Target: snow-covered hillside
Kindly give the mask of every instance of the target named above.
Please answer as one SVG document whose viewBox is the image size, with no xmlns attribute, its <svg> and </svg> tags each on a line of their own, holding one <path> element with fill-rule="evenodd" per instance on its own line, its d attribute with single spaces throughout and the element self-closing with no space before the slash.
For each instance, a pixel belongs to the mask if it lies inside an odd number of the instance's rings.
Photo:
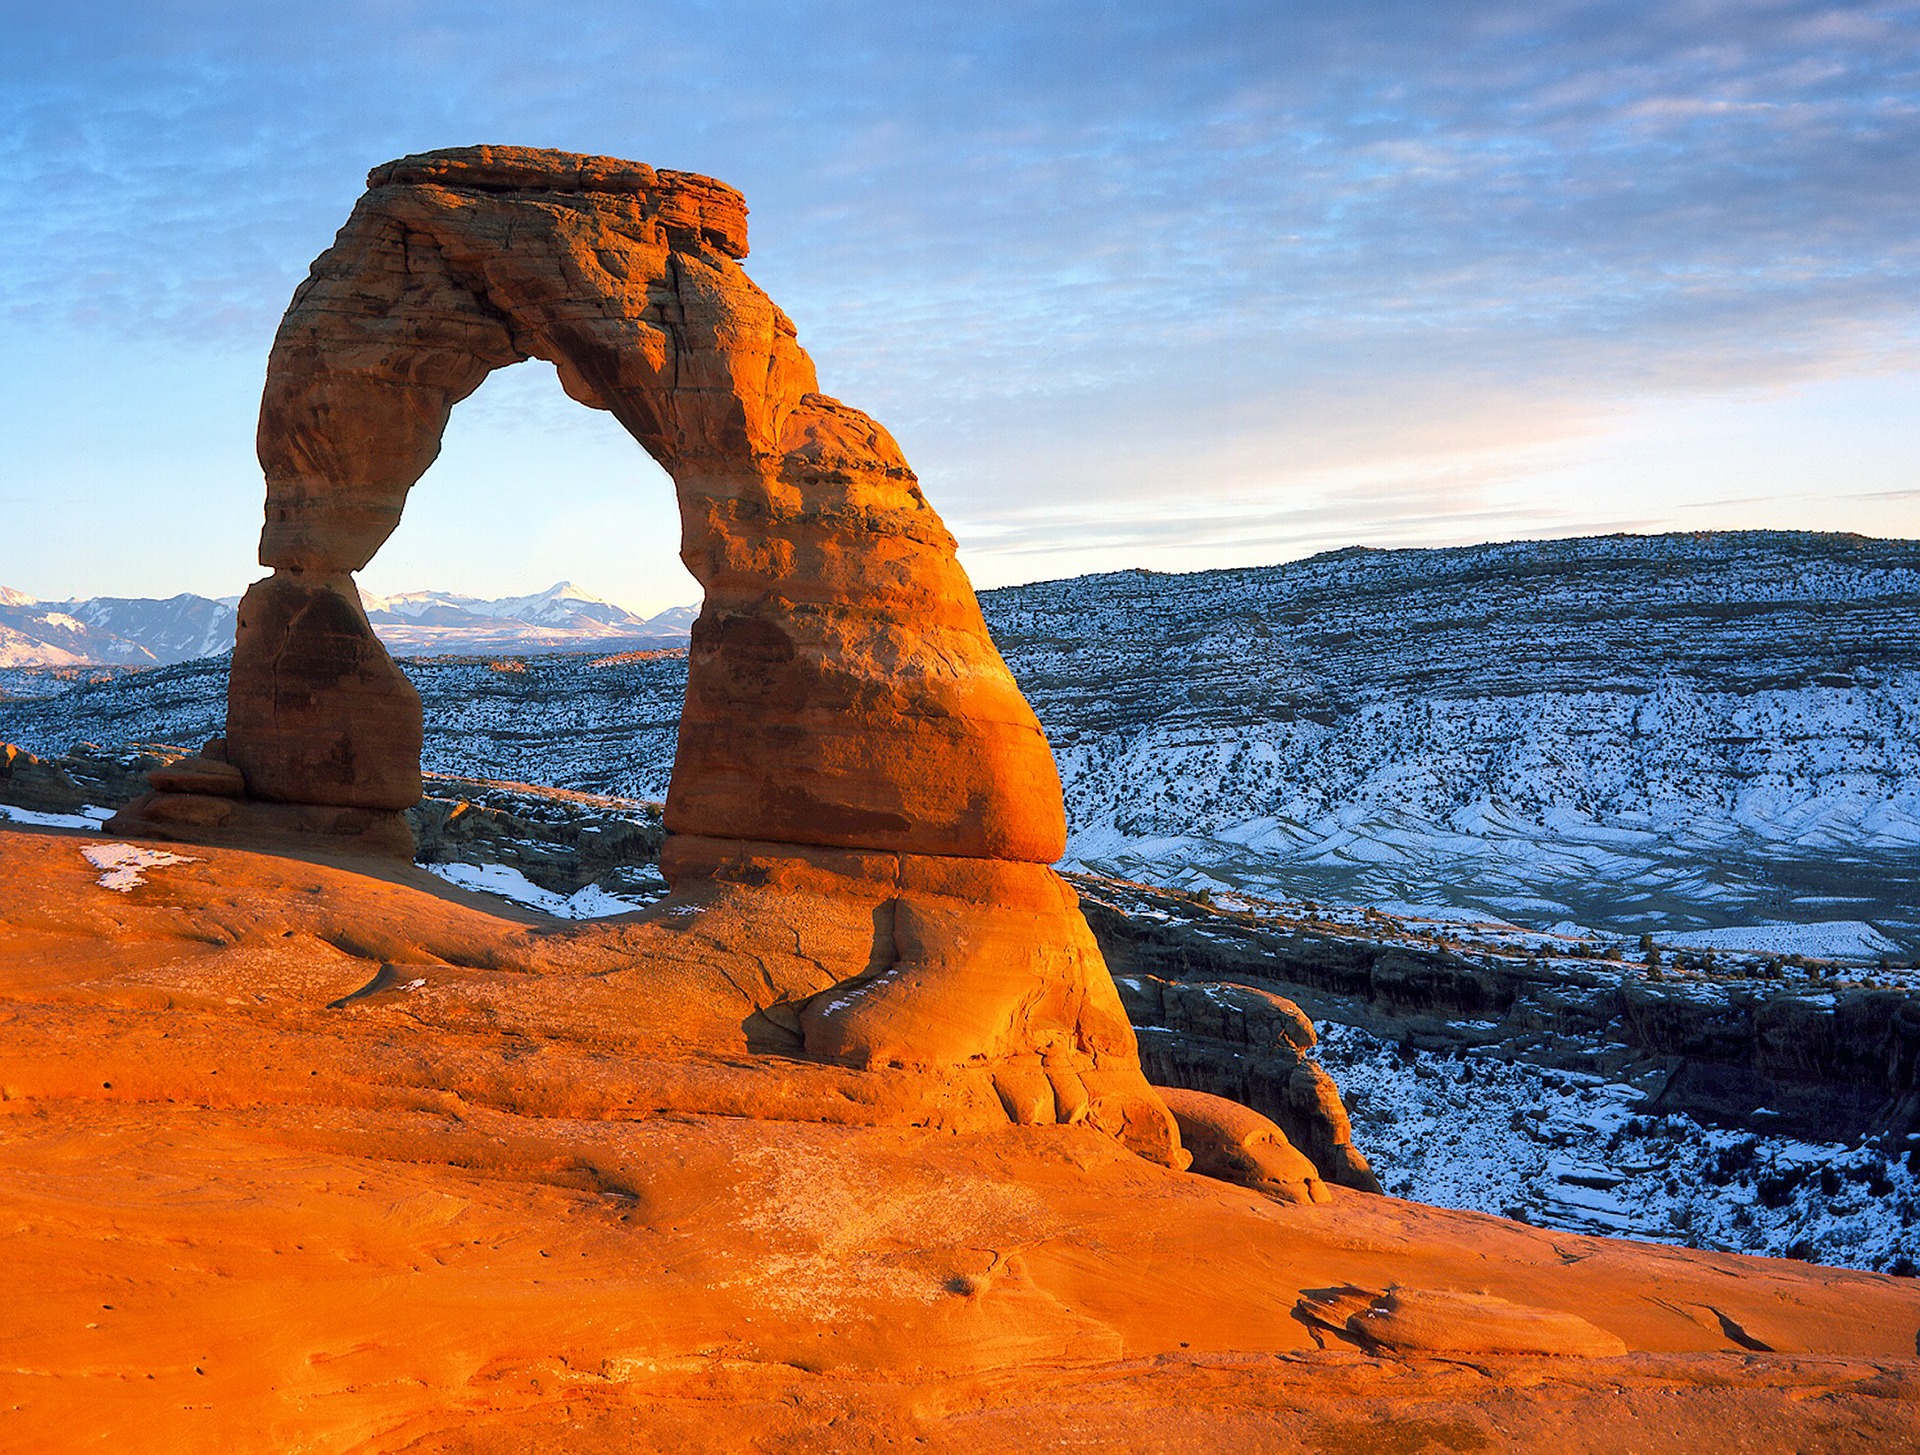
<svg viewBox="0 0 1920 1455">
<path fill-rule="evenodd" d="M 1803 953 L 1869 956 L 1920 951 L 1920 543 L 1786 532 L 1590 539 L 1425 551 L 1347 551 L 1278 567 L 1179 575 L 1127 572 L 985 592 L 981 601 L 999 644 L 1051 737 L 1066 787 L 1073 861 L 1127 878 L 1389 906 L 1450 906 L 1528 924 L 1770 941 Z M 529 657 L 525 673 L 493 673 L 484 663 L 412 662 L 427 707 L 429 768 L 645 798 L 662 795 L 670 771 L 685 661 Z M 68 699 L 0 706 L 0 736 L 49 753 L 80 740 L 198 742 L 219 726 L 225 678 L 213 666 L 82 686 Z M 0 672 L 0 692 L 48 690 Z"/>
<path fill-rule="evenodd" d="M 686 677 L 685 652 L 665 650 L 597 657 L 574 653 L 516 658 L 402 658 L 423 700 L 426 722 L 423 766 L 430 772 L 534 784 L 654 801 L 664 798 L 672 764 Z M 70 685 L 41 674 L 0 672 L 0 703 L 0 738 L 50 757 L 81 741 L 113 745 L 148 742 L 195 746 L 224 730 L 227 663 L 213 659 L 131 674 L 85 673 Z M 64 687 L 56 696 L 24 699 L 24 693 Z"/>
<path fill-rule="evenodd" d="M 1051 736 L 1067 790 L 1073 860 L 1126 877 L 1381 904 L 1456 905 L 1543 926 L 1566 920 L 1608 929 L 1714 930 L 1758 923 L 1827 925 L 1806 950 L 1862 954 L 1920 945 L 1920 544 L 1807 534 L 1740 533 L 1594 539 L 1423 551 L 1345 551 L 1282 567 L 1168 576 L 1136 571 L 987 592 L 983 600 L 998 641 Z"/>
<path fill-rule="evenodd" d="M 1547 1226 L 1910 1273 L 1920 1266 L 1920 970 L 1848 966 L 1769 951 L 1764 956 L 1520 930 L 1463 916 L 1423 919 L 1225 892 L 1190 894 L 1076 874 L 1075 888 L 1136 1024 L 1143 1058 L 1156 1082 L 1205 1090 L 1284 1117 L 1298 1050 L 1244 1008 L 1261 991 L 1294 1001 L 1319 1030 L 1314 1056 L 1336 1080 L 1352 1118 L 1352 1137 L 1389 1193 L 1520 1218 Z M 1203 992 L 1182 997 L 1148 988 L 1158 983 Z"/>
<path fill-rule="evenodd" d="M 1644 1093 L 1631 1082 L 1496 1055 L 1436 1054 L 1389 1044 L 1364 1029 L 1322 1020 L 1318 1055 L 1339 1084 L 1353 1116 L 1355 1142 L 1369 1155 L 1387 1193 L 1513 1217 L 1551 1227 L 1913 1275 L 1920 1252 L 1920 1153 L 1909 1139 L 1809 1141 L 1763 1130 L 1705 1124 L 1691 1116 L 1649 1110 Z"/>
</svg>

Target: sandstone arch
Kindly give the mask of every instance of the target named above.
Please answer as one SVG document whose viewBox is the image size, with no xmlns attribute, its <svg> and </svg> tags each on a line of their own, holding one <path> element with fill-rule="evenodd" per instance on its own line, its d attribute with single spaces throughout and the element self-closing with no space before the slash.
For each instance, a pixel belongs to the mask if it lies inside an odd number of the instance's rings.
<svg viewBox="0 0 1920 1455">
<path fill-rule="evenodd" d="M 661 863 L 673 893 L 638 919 L 541 932 L 481 959 L 531 977 L 526 1012 L 568 1037 L 681 1044 L 698 1053 L 772 1052 L 890 1074 L 883 1100 L 908 1095 L 927 1124 L 1088 1122 L 1155 1160 L 1186 1166 L 1173 1117 L 1142 1075 L 1132 1029 L 1071 888 L 1047 867 L 1065 848 L 1062 791 L 1043 733 L 992 643 L 952 542 L 884 428 L 822 393 L 789 319 L 744 275 L 745 204 L 723 183 L 613 159 L 485 146 L 425 154 L 377 167 L 346 225 L 297 291 L 272 348 L 258 431 L 268 495 L 259 559 L 274 570 L 244 597 L 230 673 L 225 761 L 178 764 L 115 821 L 119 831 L 226 841 L 318 835 L 322 843 L 409 853 L 402 810 L 420 798 L 421 703 L 368 625 L 352 579 L 397 525 L 410 487 L 432 463 L 451 410 L 493 370 L 534 356 L 552 361 L 572 397 L 613 414 L 673 477 L 682 520 L 682 557 L 706 593 L 694 636 Z M 396 942 L 396 955 L 434 962 L 436 951 Z"/>
<path fill-rule="evenodd" d="M 683 524 L 682 558 L 705 589 L 667 812 L 669 832 L 704 837 L 1049 863 L 1064 850 L 1064 819 L 1057 775 L 1040 728 L 993 646 L 946 532 L 884 428 L 823 394 L 789 319 L 743 273 L 747 211 L 738 193 L 713 180 L 617 160 L 482 146 L 410 157 L 377 168 L 347 223 L 296 293 L 272 348 L 258 434 L 268 498 L 259 559 L 276 572 L 246 595 L 231 679 L 227 750 L 255 798 L 381 811 L 418 800 L 419 704 L 365 623 L 350 581 L 397 525 L 409 489 L 434 459 L 450 410 L 493 370 L 534 356 L 552 361 L 571 397 L 611 412 L 674 478 Z"/>
</svg>

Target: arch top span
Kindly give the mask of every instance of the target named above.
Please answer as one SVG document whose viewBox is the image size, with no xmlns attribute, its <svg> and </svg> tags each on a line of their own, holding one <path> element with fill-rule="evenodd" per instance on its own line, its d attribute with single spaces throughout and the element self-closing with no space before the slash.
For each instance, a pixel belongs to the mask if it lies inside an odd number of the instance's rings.
<svg viewBox="0 0 1920 1455">
<path fill-rule="evenodd" d="M 451 410 L 493 370 L 535 356 L 552 362 L 571 397 L 611 413 L 673 477 L 682 519 L 681 557 L 704 588 L 667 811 L 669 832 L 719 839 L 1051 863 L 1065 849 L 1059 781 L 1042 731 L 992 643 L 949 536 L 890 434 L 864 414 L 824 395 L 791 321 L 739 268 L 747 247 L 745 201 L 715 180 L 602 157 L 507 147 L 475 147 L 410 156 L 372 169 L 368 191 L 294 297 L 271 353 L 258 434 L 268 493 L 260 561 L 276 571 L 244 600 L 230 686 L 229 751 L 255 796 L 392 810 L 418 798 L 419 704 L 366 625 L 351 579 L 397 526 L 409 490 L 434 460 Z"/>
<path fill-rule="evenodd" d="M 269 490 L 261 564 L 308 572 L 364 567 L 398 522 L 407 492 L 436 457 L 450 410 L 494 370 L 534 356 L 554 363 L 567 393 L 588 406 L 610 411 L 669 472 L 738 466 L 780 452 L 780 427 L 818 383 L 790 320 L 737 267 L 747 249 L 745 200 L 713 179 L 613 159 L 503 147 L 475 147 L 412 156 L 372 169 L 367 192 L 295 295 L 270 354 L 257 443 Z"/>
<path fill-rule="evenodd" d="M 478 146 L 421 152 L 371 168 L 366 181 L 369 192 L 390 186 L 424 185 L 457 187 L 480 192 L 593 193 L 634 197 L 662 227 L 680 231 L 737 260 L 747 257 L 747 209 L 744 197 L 727 184 L 700 174 L 653 167 L 616 158 L 512 147 Z"/>
</svg>

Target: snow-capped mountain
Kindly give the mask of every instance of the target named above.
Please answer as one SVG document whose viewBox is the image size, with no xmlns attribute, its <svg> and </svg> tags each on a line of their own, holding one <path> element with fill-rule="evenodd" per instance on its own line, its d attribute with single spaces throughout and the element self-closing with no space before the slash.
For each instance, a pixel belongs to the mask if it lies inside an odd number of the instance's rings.
<svg viewBox="0 0 1920 1455">
<path fill-rule="evenodd" d="M 167 599 L 105 597 L 44 603 L 13 589 L 0 587 L 0 666 L 153 665 L 189 660 L 230 650 L 235 618 L 232 604 L 184 593 Z"/>
<path fill-rule="evenodd" d="M 528 596 L 497 599 L 490 605 L 498 615 L 540 626 L 574 628 L 590 622 L 627 627 L 646 624 L 646 620 L 609 601 L 576 588 L 573 583 L 562 581 L 543 592 Z"/>
<path fill-rule="evenodd" d="M 384 597 L 361 593 L 375 632 L 395 655 L 438 653 L 492 654 L 685 646 L 698 607 L 676 607 L 647 618 L 563 582 L 539 594 L 491 600 L 435 591 L 419 591 Z M 165 600 L 107 597 L 44 603 L 10 588 L 0 587 L 0 667 L 141 666 L 167 665 L 228 653 L 232 646 L 238 597 L 215 600 L 186 593 Z"/>
<path fill-rule="evenodd" d="M 493 618 L 498 615 L 490 610 L 491 603 L 480 598 L 436 591 L 419 591 L 380 596 L 361 589 L 360 598 L 371 622 L 434 621 L 460 622 L 477 615 Z"/>
<path fill-rule="evenodd" d="M 648 626 L 663 633 L 677 633 L 683 638 L 690 638 L 692 628 L 702 609 L 698 604 L 669 608 L 647 619 Z"/>
<path fill-rule="evenodd" d="M 674 608 L 647 618 L 563 581 L 540 593 L 491 600 L 428 590 L 383 597 L 362 592 L 362 602 L 377 633 L 395 655 L 446 653 L 493 655 L 509 653 L 685 646 L 697 607 Z"/>
</svg>

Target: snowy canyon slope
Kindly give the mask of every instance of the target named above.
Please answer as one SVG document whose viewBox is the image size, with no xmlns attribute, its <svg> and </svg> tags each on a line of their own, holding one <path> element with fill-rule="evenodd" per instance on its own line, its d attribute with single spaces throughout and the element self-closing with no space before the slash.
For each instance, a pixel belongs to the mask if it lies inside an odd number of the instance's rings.
<svg viewBox="0 0 1920 1455">
<path fill-rule="evenodd" d="M 1569 922 L 1624 934 L 1650 930 L 1728 945 L 1869 956 L 1920 949 L 1920 543 L 1801 533 L 1757 532 L 1602 538 L 1414 551 L 1349 550 L 1281 566 L 1177 575 L 1129 571 L 982 593 L 995 637 L 1051 737 L 1066 786 L 1073 862 L 1133 879 L 1391 906 L 1443 906 L 1544 928 Z M 647 798 L 665 793 L 685 660 L 547 656 L 505 673 L 479 661 L 410 663 L 427 705 L 429 769 Z M 223 709 L 223 666 L 171 668 L 0 707 L 0 737 L 49 754 L 82 740 L 198 742 L 218 729 Z M 0 678 L 14 695 L 49 690 L 29 676 Z"/>
<path fill-rule="evenodd" d="M 1322 897 L 1351 903 L 1447 905 L 1545 927 L 1565 921 L 1625 932 L 1656 929 L 1733 943 L 1728 926 L 1807 925 L 1791 949 L 1874 954 L 1920 942 L 1920 542 L 1755 532 L 1600 538 L 1420 551 L 1348 550 L 1281 567 L 1174 575 L 1129 572 L 1007 589 L 986 598 L 996 637 L 1050 733 L 1067 787 L 1073 860 L 1130 878 Z"/>
</svg>

